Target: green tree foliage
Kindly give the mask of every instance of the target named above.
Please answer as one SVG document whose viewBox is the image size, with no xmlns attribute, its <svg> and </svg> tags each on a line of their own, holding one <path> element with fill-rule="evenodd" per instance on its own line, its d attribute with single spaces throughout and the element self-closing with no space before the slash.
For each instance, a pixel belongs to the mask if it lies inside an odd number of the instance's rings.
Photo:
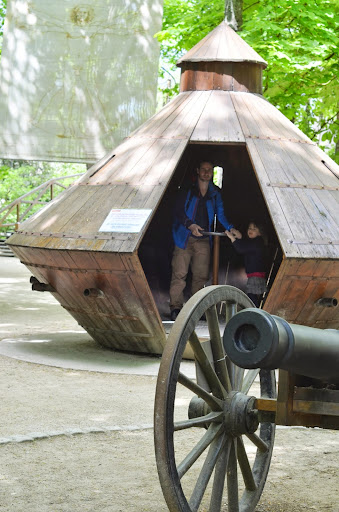
<svg viewBox="0 0 339 512">
<path fill-rule="evenodd" d="M 278 108 L 307 135 L 318 144 L 333 158 L 339 161 L 339 156 L 335 149 L 338 144 L 339 124 L 338 120 L 339 92 L 338 76 L 339 72 L 338 28 L 339 8 L 339 0 L 279 0 L 243 0 L 243 24 L 238 34 L 270 64 L 264 73 L 264 96 Z M 164 16 L 163 29 L 158 35 L 162 48 L 162 59 L 173 66 L 178 58 L 198 42 L 224 19 L 225 0 L 164 0 Z"/>
</svg>

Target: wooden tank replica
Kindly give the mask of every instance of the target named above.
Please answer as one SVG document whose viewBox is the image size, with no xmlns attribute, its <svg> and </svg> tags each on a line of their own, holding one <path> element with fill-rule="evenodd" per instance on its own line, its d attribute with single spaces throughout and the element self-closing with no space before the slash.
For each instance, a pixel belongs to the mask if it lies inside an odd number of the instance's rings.
<svg viewBox="0 0 339 512">
<path fill-rule="evenodd" d="M 8 244 L 32 273 L 33 288 L 50 291 L 99 344 L 118 350 L 162 354 L 155 401 L 154 431 L 158 473 L 168 508 L 172 512 L 254 512 L 267 478 L 273 448 L 275 423 L 339 429 L 339 168 L 308 138 L 262 97 L 262 69 L 267 65 L 245 42 L 223 22 L 178 62 L 182 70 L 180 94 L 127 138 L 126 141 L 88 170 L 87 174 L 42 210 L 24 223 Z M 247 278 L 237 264 L 226 258 L 227 251 L 221 247 L 220 266 L 215 280 L 229 285 L 205 286 L 185 303 L 167 338 L 161 319 L 168 313 L 168 288 L 171 255 L 171 210 L 178 187 L 189 181 L 189 173 L 201 159 L 211 159 L 223 169 L 222 191 L 227 216 L 236 227 L 243 227 L 254 214 L 266 219 L 268 234 L 273 249 L 272 277 L 263 307 L 264 311 L 252 309 L 254 305 L 242 290 Z M 248 361 L 257 353 L 270 353 L 270 364 L 255 368 L 230 357 L 234 345 Z M 259 312 L 265 319 L 253 324 L 247 316 L 243 324 L 238 322 L 239 315 Z M 198 332 L 204 313 L 207 319 L 204 336 Z M 275 368 L 282 368 L 276 395 Z M 186 362 L 187 347 L 194 358 L 195 364 Z M 254 367 L 263 361 L 254 358 Z"/>
<path fill-rule="evenodd" d="M 339 318 L 335 308 L 318 306 L 323 298 L 338 299 L 339 269 L 339 171 L 335 163 L 273 106 L 262 97 L 262 70 L 267 63 L 224 22 L 177 62 L 181 69 L 181 93 L 129 136 L 115 149 L 90 168 L 84 176 L 40 211 L 23 223 L 8 242 L 14 252 L 33 274 L 35 289 L 47 289 L 92 337 L 106 347 L 126 351 L 161 354 L 166 341 L 162 318 L 169 314 L 168 293 L 172 247 L 171 214 L 174 198 L 179 186 L 183 186 L 201 158 L 210 158 L 224 170 L 222 192 L 227 216 L 236 227 L 242 227 L 254 213 L 266 219 L 269 238 L 278 249 L 273 282 L 265 301 L 265 310 L 282 316 L 289 321 L 311 326 L 335 328 L 339 326 Z M 247 276 L 239 270 L 230 268 L 227 282 L 242 289 Z M 221 250 L 219 282 L 224 283 L 226 261 Z"/>
</svg>

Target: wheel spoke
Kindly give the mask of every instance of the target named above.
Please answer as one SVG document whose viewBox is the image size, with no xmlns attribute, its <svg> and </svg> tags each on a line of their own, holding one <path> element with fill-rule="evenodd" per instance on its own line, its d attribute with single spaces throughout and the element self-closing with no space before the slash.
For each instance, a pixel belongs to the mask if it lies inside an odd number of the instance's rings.
<svg viewBox="0 0 339 512">
<path fill-rule="evenodd" d="M 228 512 L 239 512 L 238 482 L 237 467 L 236 447 L 237 443 L 237 438 L 233 438 L 231 444 L 228 464 L 227 471 L 227 478 L 228 500 Z"/>
<path fill-rule="evenodd" d="M 264 441 L 256 434 L 246 434 L 247 438 L 262 452 L 266 452 L 270 449 L 269 448 L 268 444 Z"/>
<path fill-rule="evenodd" d="M 177 422 L 174 423 L 174 431 L 184 430 L 185 429 L 197 426 L 203 426 L 207 424 L 209 424 L 213 422 L 220 422 L 223 416 L 223 412 L 219 411 L 221 412 L 212 412 L 204 416 L 199 417 L 190 419 L 188 420 Z"/>
<path fill-rule="evenodd" d="M 214 512 L 220 512 L 221 508 L 222 499 L 228 463 L 230 450 L 232 440 L 231 438 L 227 438 L 225 445 L 222 451 L 219 456 L 216 464 L 211 498 L 210 505 L 210 510 Z"/>
<path fill-rule="evenodd" d="M 223 406 L 223 402 L 209 393 L 203 388 L 180 372 L 178 378 L 178 382 L 194 393 L 205 401 L 209 405 L 211 409 L 215 411 L 217 410 L 221 410 Z"/>
<path fill-rule="evenodd" d="M 236 371 L 237 367 L 235 365 L 229 358 L 230 357 L 226 357 L 226 364 L 228 369 L 228 373 L 230 378 L 231 384 L 231 389 L 234 390 L 235 390 L 235 383 Z"/>
<path fill-rule="evenodd" d="M 257 487 L 255 483 L 253 475 L 242 438 L 238 438 L 237 447 L 237 456 L 239 464 L 242 474 L 245 485 L 247 490 L 252 491 L 256 491 Z"/>
<path fill-rule="evenodd" d="M 191 498 L 189 502 L 192 512 L 194 512 L 198 510 L 200 504 L 213 471 L 219 454 L 225 441 L 225 436 L 220 436 L 212 442 L 202 468 L 201 470 L 194 489 Z"/>
<path fill-rule="evenodd" d="M 195 331 L 189 337 L 190 344 L 196 359 L 209 385 L 212 392 L 216 397 L 221 398 L 226 398 L 227 394 L 226 390 L 221 383 L 212 366 L 205 352 Z"/>
<path fill-rule="evenodd" d="M 243 382 L 241 390 L 244 394 L 247 394 L 249 391 L 259 373 L 260 370 L 258 369 L 254 369 L 252 370 L 248 370 Z"/>
<path fill-rule="evenodd" d="M 244 377 L 245 369 L 239 367 L 235 365 L 234 378 L 234 390 L 238 390 L 239 391 L 241 390 Z"/>
<path fill-rule="evenodd" d="M 213 440 L 221 434 L 222 430 L 222 425 L 211 424 L 207 431 L 206 431 L 204 435 L 199 441 L 196 446 L 192 449 L 182 462 L 177 467 L 179 478 L 181 479 L 183 475 L 187 472 L 194 463 L 201 455 L 207 447 L 211 444 Z"/>
<path fill-rule="evenodd" d="M 225 301 L 226 319 L 226 323 L 236 314 L 237 310 L 237 305 L 235 302 L 231 301 Z"/>
<path fill-rule="evenodd" d="M 217 312 L 216 305 L 207 310 L 206 314 L 210 336 L 210 343 L 213 356 L 213 359 L 216 372 L 221 382 L 227 391 L 230 392 L 231 390 L 231 384 L 226 364 L 224 348 L 222 343 Z"/>
</svg>

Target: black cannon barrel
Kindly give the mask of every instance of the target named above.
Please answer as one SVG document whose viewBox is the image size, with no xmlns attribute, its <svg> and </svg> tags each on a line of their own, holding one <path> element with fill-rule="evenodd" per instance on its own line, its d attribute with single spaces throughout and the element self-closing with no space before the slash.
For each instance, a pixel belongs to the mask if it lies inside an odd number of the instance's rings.
<svg viewBox="0 0 339 512">
<path fill-rule="evenodd" d="M 288 323 L 283 319 L 256 308 L 248 308 L 236 314 L 227 324 L 224 335 L 224 345 L 226 353 L 236 365 L 245 368 L 283 369 L 295 374 L 304 375 L 331 383 L 339 383 L 339 330 L 324 330 Z"/>
</svg>

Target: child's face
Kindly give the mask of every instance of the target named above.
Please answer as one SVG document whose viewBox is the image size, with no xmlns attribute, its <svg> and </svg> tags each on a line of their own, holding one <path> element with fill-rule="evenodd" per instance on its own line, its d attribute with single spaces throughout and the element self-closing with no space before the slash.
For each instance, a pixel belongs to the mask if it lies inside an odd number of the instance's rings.
<svg viewBox="0 0 339 512">
<path fill-rule="evenodd" d="M 262 235 L 261 234 L 259 229 L 254 223 L 250 223 L 248 227 L 247 233 L 248 237 L 248 238 L 252 238 L 252 239 Z"/>
</svg>

